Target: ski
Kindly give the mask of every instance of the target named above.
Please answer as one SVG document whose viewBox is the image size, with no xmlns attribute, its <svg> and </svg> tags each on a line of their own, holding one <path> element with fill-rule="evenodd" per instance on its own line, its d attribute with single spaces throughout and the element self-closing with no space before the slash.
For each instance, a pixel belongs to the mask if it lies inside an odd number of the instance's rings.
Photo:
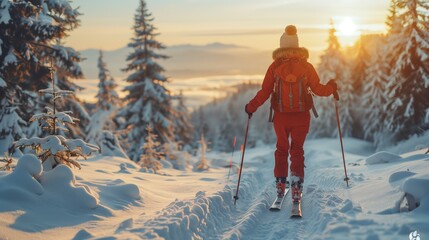
<svg viewBox="0 0 429 240">
<path fill-rule="evenodd" d="M 300 181 L 295 181 L 297 182 L 292 183 L 292 206 L 290 218 L 302 218 L 301 204 L 302 196 L 302 185 Z"/>
<path fill-rule="evenodd" d="M 302 218 L 301 203 L 299 202 L 293 202 L 292 205 L 291 214 L 291 218 Z"/>
<path fill-rule="evenodd" d="M 285 191 L 284 195 L 281 197 L 277 196 L 274 202 L 273 203 L 270 208 L 270 211 L 280 211 L 284 200 L 285 199 L 288 192 L 289 192 L 289 188 L 286 188 Z"/>
</svg>

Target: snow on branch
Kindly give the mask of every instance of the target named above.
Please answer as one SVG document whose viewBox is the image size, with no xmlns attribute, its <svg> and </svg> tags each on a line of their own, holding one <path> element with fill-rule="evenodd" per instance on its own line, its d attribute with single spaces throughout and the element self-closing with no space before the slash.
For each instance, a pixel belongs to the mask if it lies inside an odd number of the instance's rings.
<svg viewBox="0 0 429 240">
<path fill-rule="evenodd" d="M 35 150 L 38 156 L 42 161 L 42 163 L 49 159 L 54 160 L 56 164 L 64 164 L 70 166 L 74 166 L 81 169 L 80 165 L 77 161 L 78 158 L 81 157 L 85 159 L 94 152 L 98 151 L 99 149 L 97 146 L 87 143 L 80 139 L 66 139 L 65 137 L 57 135 L 52 135 L 44 138 L 39 138 L 35 137 L 30 139 L 24 138 L 20 140 L 15 143 L 16 146 L 25 148 L 27 147 L 31 147 L 31 149 Z"/>
<path fill-rule="evenodd" d="M 47 89 L 38 90 L 40 91 L 38 92 L 42 93 L 54 95 L 54 94 L 63 96 L 68 95 L 73 95 L 74 93 L 73 91 L 65 90 L 58 89 L 54 90 L 51 88 Z"/>
</svg>

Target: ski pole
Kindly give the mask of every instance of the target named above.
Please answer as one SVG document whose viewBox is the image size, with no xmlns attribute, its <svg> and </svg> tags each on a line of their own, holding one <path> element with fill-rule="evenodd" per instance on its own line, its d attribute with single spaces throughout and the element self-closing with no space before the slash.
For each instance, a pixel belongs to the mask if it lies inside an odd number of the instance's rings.
<svg viewBox="0 0 429 240">
<path fill-rule="evenodd" d="M 344 169 L 345 175 L 344 182 L 345 180 L 348 188 L 349 185 L 348 183 L 349 179 L 347 175 L 346 164 L 344 150 L 342 138 L 342 134 L 340 124 L 339 116 L 339 112 L 337 102 L 339 100 L 334 99 L 335 107 L 336 111 L 336 115 L 338 130 L 340 139 L 342 154 Z"/>
<path fill-rule="evenodd" d="M 247 122 L 247 126 L 246 128 L 244 141 L 243 150 L 241 161 L 239 173 L 238 183 L 237 184 L 236 193 L 234 197 L 234 205 L 236 205 L 236 201 L 237 201 L 239 197 L 238 196 L 239 189 L 243 164 L 245 152 L 247 140 L 248 132 L 250 120 L 250 115 Z"/>
<path fill-rule="evenodd" d="M 236 143 L 236 136 L 234 136 L 234 140 L 233 145 L 232 154 L 230 162 L 230 166 L 227 180 L 227 184 L 228 186 L 230 175 L 230 174 L 232 166 L 233 159 Z"/>
</svg>

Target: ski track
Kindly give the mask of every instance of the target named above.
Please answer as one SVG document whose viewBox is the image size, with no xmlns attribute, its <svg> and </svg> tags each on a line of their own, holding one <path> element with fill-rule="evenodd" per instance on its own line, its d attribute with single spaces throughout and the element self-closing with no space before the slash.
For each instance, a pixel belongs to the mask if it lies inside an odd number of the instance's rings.
<svg viewBox="0 0 429 240">
<path fill-rule="evenodd" d="M 126 231 L 137 238 L 148 239 L 229 239 L 233 240 L 244 239 L 325 239 L 333 234 L 347 235 L 352 234 L 356 238 L 356 231 L 345 225 L 335 223 L 349 221 L 350 217 L 362 211 L 359 206 L 355 206 L 343 180 L 343 171 L 341 167 L 319 168 L 310 164 L 306 171 L 302 203 L 303 219 L 290 219 L 291 203 L 291 193 L 289 192 L 281 210 L 277 212 L 270 212 L 269 208 L 275 197 L 275 185 L 272 173 L 272 154 L 264 156 L 256 156 L 244 167 L 237 206 L 232 203 L 236 188 L 237 176 L 234 177 L 229 186 L 225 186 L 223 190 L 210 196 L 206 196 L 205 192 L 201 191 L 197 193 L 194 199 L 186 200 L 176 200 L 160 212 L 152 219 L 148 219 L 143 216 L 139 219 L 129 219 L 118 228 L 117 233 Z M 352 181 L 360 181 L 365 176 L 352 174 L 351 177 Z M 336 194 L 344 194 L 348 196 L 340 196 Z M 366 225 L 363 221 L 360 225 Z"/>
<path fill-rule="evenodd" d="M 262 175 L 264 179 L 252 187 L 253 195 L 253 199 L 245 203 L 239 203 L 247 208 L 239 208 L 238 217 L 232 220 L 233 224 L 219 239 L 297 239 L 318 238 L 317 234 L 324 231 L 333 219 L 339 216 L 334 212 L 329 214 L 322 210 L 327 207 L 334 209 L 345 203 L 342 197 L 332 194 L 339 188 L 343 188 L 343 183 L 340 177 L 342 173 L 340 168 L 327 168 L 322 171 L 313 171 L 309 168 L 306 172 L 306 180 L 304 187 L 302 205 L 303 219 L 290 219 L 291 203 L 291 193 L 289 192 L 283 204 L 282 211 L 274 212 L 269 211 L 269 207 L 274 199 L 275 195 L 275 186 L 270 168 L 265 167 Z M 270 160 L 272 156 L 267 156 L 267 158 L 265 162 Z"/>
</svg>

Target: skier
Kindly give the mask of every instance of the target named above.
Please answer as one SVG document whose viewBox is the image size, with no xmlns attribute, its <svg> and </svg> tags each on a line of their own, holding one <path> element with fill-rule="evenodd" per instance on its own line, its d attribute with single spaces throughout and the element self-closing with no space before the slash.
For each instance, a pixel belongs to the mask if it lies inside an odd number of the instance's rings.
<svg viewBox="0 0 429 240">
<path fill-rule="evenodd" d="M 310 126 L 310 111 L 313 107 L 311 92 L 319 96 L 328 96 L 333 95 L 338 100 L 337 85 L 334 80 L 331 80 L 325 85 L 320 84 L 319 78 L 312 64 L 307 62 L 308 52 L 305 48 L 300 48 L 297 33 L 296 27 L 292 25 L 288 25 L 285 30 L 280 39 L 280 47 L 273 52 L 272 56 L 274 61 L 269 67 L 262 84 L 262 88 L 258 91 L 256 95 L 245 107 L 245 111 L 248 115 L 250 120 L 253 113 L 272 95 L 271 102 L 271 109 L 274 110 L 273 122 L 277 140 L 275 155 L 274 177 L 276 178 L 276 188 L 278 197 L 283 197 L 285 193 L 286 183 L 286 179 L 288 176 L 288 157 L 290 153 L 291 166 L 290 167 L 291 175 L 292 197 L 294 202 L 301 201 L 302 185 L 304 181 L 304 154 L 303 145 Z M 289 144 L 289 137 L 292 139 Z"/>
</svg>

